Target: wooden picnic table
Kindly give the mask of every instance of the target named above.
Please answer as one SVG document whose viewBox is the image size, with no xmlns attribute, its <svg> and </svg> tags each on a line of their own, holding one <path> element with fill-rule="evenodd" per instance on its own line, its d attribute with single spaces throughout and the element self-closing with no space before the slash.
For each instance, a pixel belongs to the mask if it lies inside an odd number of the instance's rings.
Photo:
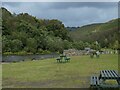
<svg viewBox="0 0 120 90">
<path fill-rule="evenodd" d="M 59 62 L 64 62 L 68 61 L 66 62 L 70 61 L 70 57 L 66 57 L 68 56 L 61 54 L 63 55 L 59 55 L 61 56 L 56 59 L 58 63 Z"/>
<path fill-rule="evenodd" d="M 104 70 L 100 71 L 100 75 L 99 78 L 101 80 L 100 83 L 102 87 L 112 87 L 117 88 L 115 87 L 120 87 L 120 77 L 117 71 L 113 70 Z M 117 85 L 109 85 L 105 84 L 106 79 L 107 80 L 115 80 L 117 83 Z"/>
<path fill-rule="evenodd" d="M 64 54 L 61 55 L 59 56 L 63 58 L 66 57 L 66 55 L 62 55 Z"/>
<path fill-rule="evenodd" d="M 101 69 L 100 74 L 98 77 L 94 76 L 91 77 L 91 85 L 92 87 L 96 87 L 109 88 L 120 88 L 120 76 L 117 71 L 113 70 L 102 70 Z M 114 80 L 118 83 L 116 85 L 106 84 L 105 81 L 107 80 Z"/>
</svg>

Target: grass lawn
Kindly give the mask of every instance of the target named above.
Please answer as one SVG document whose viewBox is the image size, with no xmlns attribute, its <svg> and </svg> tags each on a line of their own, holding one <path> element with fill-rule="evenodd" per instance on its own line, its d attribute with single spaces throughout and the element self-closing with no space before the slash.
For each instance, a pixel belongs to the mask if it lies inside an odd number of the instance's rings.
<svg viewBox="0 0 120 90">
<path fill-rule="evenodd" d="M 104 69 L 107 70 L 109 69 L 114 70 L 118 70 L 118 55 L 113 54 L 109 54 L 107 55 L 101 55 L 100 58 L 91 58 L 88 56 L 73 56 L 71 57 L 71 61 L 68 63 L 57 63 L 55 59 L 55 58 L 43 60 L 30 61 L 14 63 L 2 64 L 2 77 L 3 81 L 2 84 L 3 88 L 8 88 L 6 87 L 12 88 L 16 87 L 20 88 L 24 87 L 31 88 L 31 87 L 36 88 L 74 88 L 88 88 L 90 84 L 90 76 L 95 75 L 99 75 L 99 71 Z"/>
</svg>

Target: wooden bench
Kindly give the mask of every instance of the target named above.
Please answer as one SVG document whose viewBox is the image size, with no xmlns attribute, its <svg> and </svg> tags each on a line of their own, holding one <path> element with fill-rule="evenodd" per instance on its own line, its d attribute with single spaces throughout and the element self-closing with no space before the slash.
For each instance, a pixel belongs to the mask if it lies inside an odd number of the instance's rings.
<svg viewBox="0 0 120 90">
<path fill-rule="evenodd" d="M 57 62 L 62 62 L 62 58 L 61 57 L 57 57 L 59 58 L 56 58 Z"/>
<path fill-rule="evenodd" d="M 99 81 L 99 77 L 95 76 L 92 76 L 91 79 L 91 83 L 90 84 L 92 88 L 96 88 L 99 87 L 100 83 Z"/>
</svg>

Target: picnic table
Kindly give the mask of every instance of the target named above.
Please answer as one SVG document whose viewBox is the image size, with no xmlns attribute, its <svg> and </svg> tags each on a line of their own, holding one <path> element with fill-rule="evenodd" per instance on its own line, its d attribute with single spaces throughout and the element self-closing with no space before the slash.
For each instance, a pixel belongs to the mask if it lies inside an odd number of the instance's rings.
<svg viewBox="0 0 120 90">
<path fill-rule="evenodd" d="M 92 76 L 91 79 L 91 87 L 92 87 L 95 88 L 93 87 L 98 88 L 120 88 L 120 75 L 118 74 L 119 73 L 114 70 L 102 70 L 101 69 L 100 74 L 99 76 Z M 114 84 L 110 85 L 112 84 L 107 84 L 104 82 L 108 80 L 113 80 L 117 82 L 117 84 L 113 85 Z"/>
<path fill-rule="evenodd" d="M 61 55 L 56 59 L 58 63 L 59 62 L 66 62 L 70 61 L 70 57 L 66 57 L 68 56 L 61 54 L 63 55 Z"/>
</svg>

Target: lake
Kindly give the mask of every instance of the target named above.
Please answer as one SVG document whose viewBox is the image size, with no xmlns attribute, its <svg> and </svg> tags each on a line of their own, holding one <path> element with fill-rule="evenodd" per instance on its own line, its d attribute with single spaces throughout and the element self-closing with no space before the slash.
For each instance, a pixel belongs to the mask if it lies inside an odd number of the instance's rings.
<svg viewBox="0 0 120 90">
<path fill-rule="evenodd" d="M 2 58 L 2 62 L 14 62 L 25 61 L 36 60 L 40 60 L 50 58 L 55 58 L 59 56 L 59 54 L 54 53 L 52 54 L 39 55 L 41 54 L 34 55 L 36 54 L 32 55 L 3 55 Z"/>
</svg>

